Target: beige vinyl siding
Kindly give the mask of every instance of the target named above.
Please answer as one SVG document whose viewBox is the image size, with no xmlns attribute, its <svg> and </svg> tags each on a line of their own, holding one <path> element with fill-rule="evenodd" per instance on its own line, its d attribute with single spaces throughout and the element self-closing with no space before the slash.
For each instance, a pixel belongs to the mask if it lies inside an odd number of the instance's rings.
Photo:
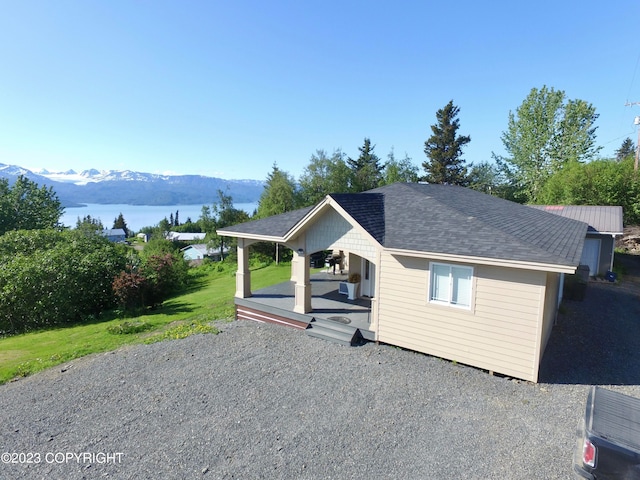
<svg viewBox="0 0 640 480">
<path fill-rule="evenodd" d="M 548 272 L 547 277 L 544 314 L 541 329 L 540 343 L 538 355 L 538 363 L 542 358 L 554 325 L 558 308 L 558 303 L 559 274 L 549 273 Z"/>
<path fill-rule="evenodd" d="M 460 264 L 474 267 L 474 272 L 471 310 L 429 303 L 429 260 L 396 256 L 383 253 L 381 257 L 380 276 L 378 339 L 384 342 L 516 377 L 536 381 L 543 301 L 547 276 L 544 272 L 477 265 Z"/>
</svg>

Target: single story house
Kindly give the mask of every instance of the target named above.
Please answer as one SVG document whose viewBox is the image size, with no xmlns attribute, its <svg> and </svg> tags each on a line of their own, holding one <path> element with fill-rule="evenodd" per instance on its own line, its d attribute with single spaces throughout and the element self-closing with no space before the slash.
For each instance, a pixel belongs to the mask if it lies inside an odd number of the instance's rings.
<svg viewBox="0 0 640 480">
<path fill-rule="evenodd" d="M 588 227 L 586 223 L 545 212 L 462 187 L 411 183 L 397 183 L 357 194 L 331 194 L 314 206 L 221 229 L 217 234 L 238 238 L 238 270 L 236 276 L 236 318 L 272 322 L 309 330 L 320 324 L 346 322 L 367 307 L 364 323 L 358 324 L 358 332 L 364 339 L 378 341 L 530 381 L 537 382 L 540 362 L 552 330 L 560 300 L 563 275 L 576 273 Z M 251 244 L 260 241 L 279 242 L 294 251 L 288 305 L 284 302 L 286 295 L 252 293 L 248 251 Z M 343 309 L 331 310 L 325 308 L 334 292 L 327 291 L 331 276 L 316 283 L 310 275 L 309 255 L 324 250 L 343 251 L 349 274 L 358 273 L 360 277 L 358 300 L 343 299 Z M 348 304 L 366 301 L 357 312 Z"/>
<path fill-rule="evenodd" d="M 181 249 L 183 253 L 185 259 L 192 262 L 201 262 L 205 258 L 210 258 L 213 260 L 220 261 L 220 248 L 211 248 L 204 244 L 193 244 L 188 246 Z M 227 256 L 229 251 L 228 247 L 223 247 L 223 255 Z"/>
<path fill-rule="evenodd" d="M 119 228 L 117 229 L 104 229 L 102 233 L 107 239 L 113 242 L 125 242 L 126 238 L 125 230 Z"/>
<path fill-rule="evenodd" d="M 531 207 L 565 217 L 584 222 L 589 225 L 580 262 L 583 265 L 589 266 L 590 276 L 604 276 L 608 271 L 612 271 L 614 258 L 615 238 L 623 234 L 623 211 L 621 206 L 571 206 L 549 205 L 530 205 Z"/>
<path fill-rule="evenodd" d="M 205 239 L 206 233 L 179 232 L 169 231 L 171 232 L 167 232 L 166 237 L 168 240 L 175 241 L 201 241 Z"/>
</svg>

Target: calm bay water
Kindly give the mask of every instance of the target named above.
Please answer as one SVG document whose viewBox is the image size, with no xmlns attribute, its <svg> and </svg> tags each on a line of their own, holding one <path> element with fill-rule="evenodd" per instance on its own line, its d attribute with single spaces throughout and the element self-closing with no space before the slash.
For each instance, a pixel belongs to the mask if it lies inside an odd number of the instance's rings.
<svg viewBox="0 0 640 480">
<path fill-rule="evenodd" d="M 180 224 L 186 222 L 188 217 L 195 222 L 201 216 L 202 204 L 194 205 L 150 206 L 118 204 L 88 204 L 82 207 L 66 207 L 60 221 L 63 224 L 70 227 L 75 227 L 78 218 L 82 219 L 87 215 L 100 220 L 105 228 L 111 228 L 115 219 L 122 213 L 128 228 L 133 231 L 138 231 L 144 227 L 157 225 L 165 216 L 168 220 L 171 214 L 175 215 L 178 210 Z M 250 214 L 257 208 L 257 203 L 238 203 L 233 206 Z"/>
</svg>

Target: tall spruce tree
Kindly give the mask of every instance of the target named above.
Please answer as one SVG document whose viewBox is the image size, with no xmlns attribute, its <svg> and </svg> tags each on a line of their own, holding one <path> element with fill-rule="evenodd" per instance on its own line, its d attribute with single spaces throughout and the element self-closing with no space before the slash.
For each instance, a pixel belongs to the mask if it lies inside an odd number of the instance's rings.
<svg viewBox="0 0 640 480">
<path fill-rule="evenodd" d="M 372 145 L 369 138 L 365 138 L 363 146 L 358 148 L 361 155 L 356 159 L 347 158 L 347 164 L 351 171 L 351 183 L 350 188 L 352 192 L 357 193 L 372 189 L 378 187 L 382 176 L 382 167 L 379 157 L 374 153 L 375 145 Z"/>
<path fill-rule="evenodd" d="M 129 231 L 125 220 L 122 213 L 120 213 L 118 217 L 114 220 L 113 229 L 123 229 L 126 237 L 129 237 Z"/>
<path fill-rule="evenodd" d="M 457 131 L 459 127 L 459 120 L 456 118 L 459 112 L 459 107 L 455 106 L 452 99 L 445 107 L 436 111 L 437 124 L 431 126 L 432 134 L 425 143 L 424 151 L 429 160 L 425 161 L 422 165 L 426 172 L 424 179 L 427 183 L 462 185 L 467 185 L 467 168 L 462 157 L 462 148 L 471 141 L 470 136 L 457 136 Z"/>
<path fill-rule="evenodd" d="M 633 142 L 630 138 L 626 138 L 621 145 L 621 147 L 615 152 L 617 161 L 621 161 L 628 157 L 635 156 L 636 148 Z"/>
</svg>

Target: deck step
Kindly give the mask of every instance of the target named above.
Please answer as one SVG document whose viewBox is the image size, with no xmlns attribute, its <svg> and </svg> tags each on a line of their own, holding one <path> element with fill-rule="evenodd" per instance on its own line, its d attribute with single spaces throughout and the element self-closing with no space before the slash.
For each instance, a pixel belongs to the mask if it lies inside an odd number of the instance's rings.
<svg viewBox="0 0 640 480">
<path fill-rule="evenodd" d="M 305 331 L 307 335 L 340 344 L 351 346 L 361 345 L 364 341 L 359 329 L 351 326 L 334 321 L 318 318 L 313 318 Z"/>
</svg>

